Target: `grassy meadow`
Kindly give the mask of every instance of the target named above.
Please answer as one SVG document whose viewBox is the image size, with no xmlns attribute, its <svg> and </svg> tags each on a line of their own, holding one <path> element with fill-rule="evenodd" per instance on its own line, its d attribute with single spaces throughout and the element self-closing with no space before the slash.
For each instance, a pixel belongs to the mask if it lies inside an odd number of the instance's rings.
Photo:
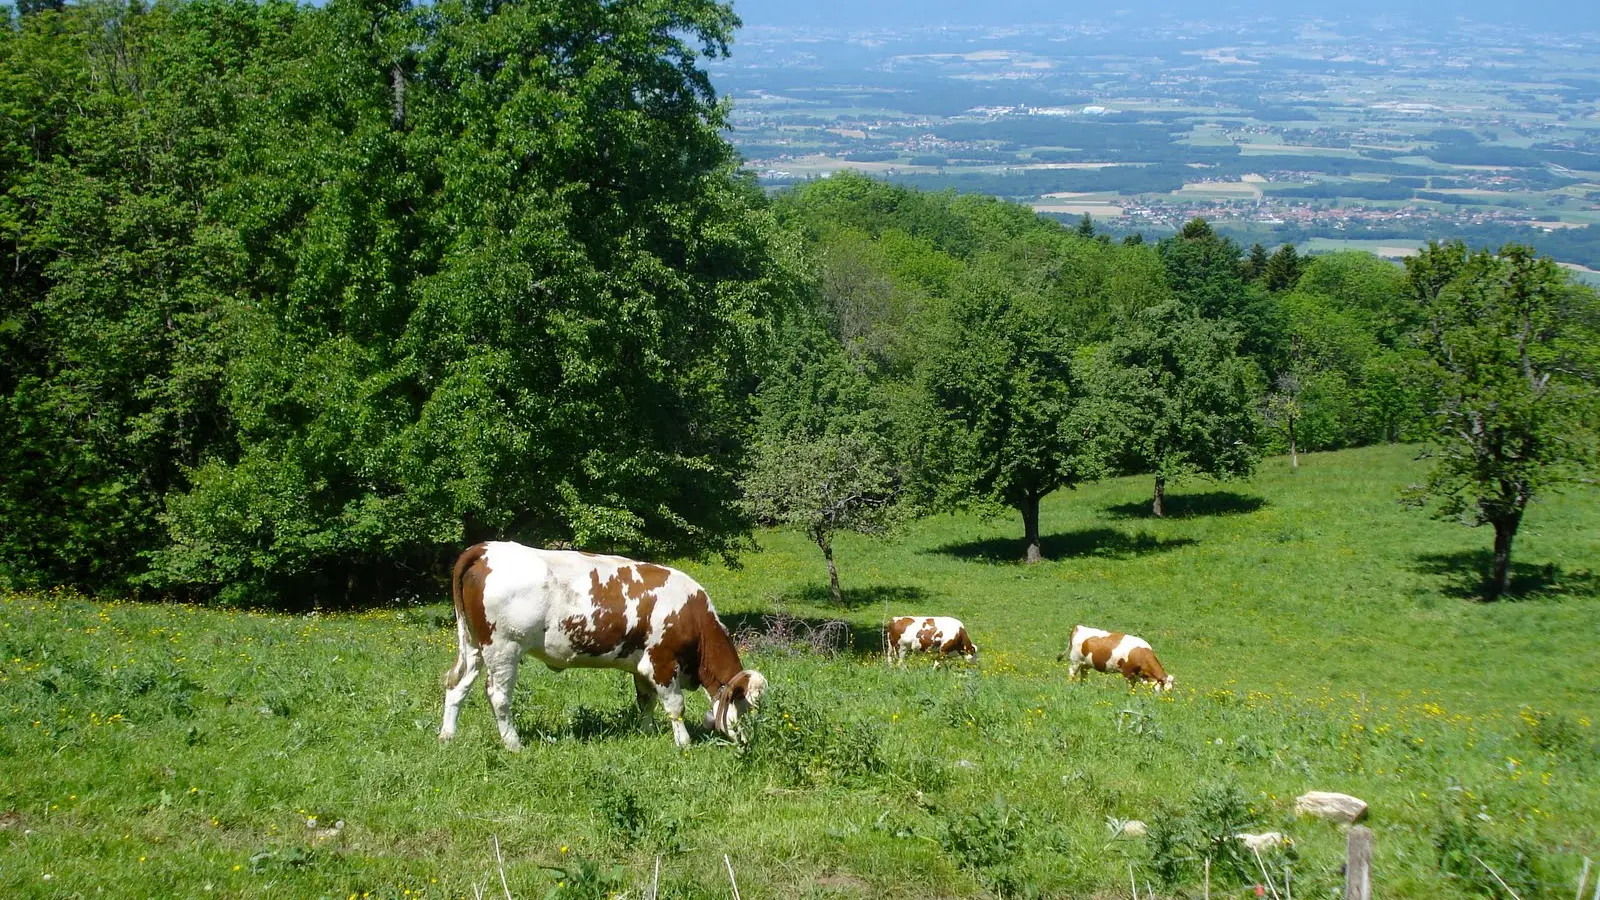
<svg viewBox="0 0 1600 900">
<path fill-rule="evenodd" d="M 1297 475 L 1275 458 L 1249 483 L 1179 485 L 1166 521 L 1147 517 L 1148 478 L 1117 479 L 1049 497 L 1043 512 L 1045 564 L 1020 566 L 1020 522 L 948 515 L 924 520 L 891 542 L 843 537 L 837 549 L 847 608 L 829 602 L 820 553 L 794 533 L 765 533 L 739 569 L 686 562 L 735 631 L 808 628 L 839 619 L 852 626 L 846 652 L 826 656 L 764 636 L 745 655 L 775 686 L 744 751 L 701 733 L 687 753 L 675 750 L 660 711 L 646 724 L 630 716 L 632 684 L 620 673 L 525 670 L 515 700 L 526 752 L 502 752 L 481 692 L 469 699 L 455 743 L 437 743 L 441 675 L 455 652 L 449 603 L 301 617 L 33 594 L 0 597 L 0 897 L 445 897 L 502 896 L 494 838 L 513 897 L 643 897 L 659 856 L 661 898 L 728 897 L 727 853 L 744 897 L 1129 897 L 1129 872 L 1161 898 L 1202 896 L 1202 855 L 1212 854 L 1211 897 L 1254 897 L 1253 858 L 1214 838 L 1239 830 L 1281 830 L 1294 842 L 1264 858 L 1276 878 L 1292 871 L 1294 897 L 1337 897 L 1345 836 L 1337 826 L 1293 817 L 1294 796 L 1311 789 L 1351 792 L 1371 803 L 1378 897 L 1491 897 L 1498 889 L 1474 857 L 1488 863 L 1526 899 L 1571 896 L 1583 856 L 1600 857 L 1600 576 L 1600 493 L 1588 489 L 1536 503 L 1517 543 L 1519 599 L 1488 606 L 1467 599 L 1491 536 L 1401 508 L 1395 491 L 1422 472 L 1413 448 L 1385 447 L 1306 456 Z M 1074 622 L 1141 633 L 1178 680 L 1162 698 L 1104 675 L 1071 685 L 1055 657 Z M 982 651 L 977 665 L 887 667 L 875 653 L 886 610 L 961 616 Z M 1118 833 L 1127 818 L 1150 824 L 1143 838 Z"/>
</svg>

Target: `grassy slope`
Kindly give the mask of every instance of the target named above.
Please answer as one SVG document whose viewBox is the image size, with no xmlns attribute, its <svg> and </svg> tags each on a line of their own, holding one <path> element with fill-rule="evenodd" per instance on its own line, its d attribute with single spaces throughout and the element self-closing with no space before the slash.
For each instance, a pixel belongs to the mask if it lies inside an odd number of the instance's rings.
<svg viewBox="0 0 1600 900">
<path fill-rule="evenodd" d="M 1485 536 L 1398 507 L 1394 490 L 1420 471 L 1405 447 L 1308 456 L 1296 477 L 1274 459 L 1251 484 L 1179 489 L 1176 519 L 1145 519 L 1146 479 L 1121 479 L 1049 498 L 1044 511 L 1047 564 L 1011 565 L 1017 522 L 935 517 L 894 543 L 843 539 L 838 553 L 852 608 L 827 606 L 817 551 L 792 534 L 769 533 L 741 570 L 688 565 L 736 626 L 779 607 L 800 617 L 849 619 L 864 647 L 884 609 L 962 616 L 984 653 L 979 672 L 915 667 L 896 673 L 867 658 L 753 653 L 777 688 L 773 708 L 867 723 L 876 741 L 834 743 L 802 779 L 708 741 L 676 753 L 660 719 L 643 729 L 624 720 L 632 687 L 617 673 L 525 671 L 516 702 L 530 749 L 518 757 L 500 752 L 482 696 L 472 697 L 456 744 L 436 745 L 440 674 L 454 650 L 446 607 L 303 619 L 43 597 L 5 597 L 0 614 L 0 896 L 153 896 L 466 896 L 495 876 L 490 835 L 499 834 L 514 894 L 540 897 L 552 882 L 537 866 L 581 858 L 622 862 L 635 885 L 664 850 L 663 897 L 726 896 L 720 856 L 731 853 L 745 896 L 980 896 L 982 883 L 938 842 L 950 823 L 1001 794 L 1026 821 L 1011 869 L 1052 896 L 1124 896 L 1129 861 L 1148 872 L 1144 841 L 1107 841 L 1106 816 L 1156 819 L 1163 804 L 1183 806 L 1199 785 L 1231 779 L 1247 793 L 1259 827 L 1286 829 L 1297 841 L 1297 896 L 1325 896 L 1337 882 L 1343 837 L 1334 827 L 1292 819 L 1292 797 L 1307 789 L 1347 790 L 1372 802 L 1381 893 L 1393 897 L 1472 896 L 1469 884 L 1437 875 L 1433 836 L 1451 814 L 1482 815 L 1489 848 L 1529 841 L 1552 896 L 1583 854 L 1600 855 L 1600 769 L 1594 757 L 1600 694 L 1597 589 L 1587 570 L 1600 555 L 1600 507 L 1592 490 L 1542 502 L 1529 516 L 1517 553 L 1543 591 L 1528 600 L 1485 607 L 1454 596 Z M 1052 659 L 1079 620 L 1146 635 L 1179 681 L 1175 698 L 1130 695 L 1116 678 L 1069 686 Z M 306 826 L 306 816 L 347 824 L 323 840 Z M 823 747 L 797 731 L 801 752 Z"/>
</svg>

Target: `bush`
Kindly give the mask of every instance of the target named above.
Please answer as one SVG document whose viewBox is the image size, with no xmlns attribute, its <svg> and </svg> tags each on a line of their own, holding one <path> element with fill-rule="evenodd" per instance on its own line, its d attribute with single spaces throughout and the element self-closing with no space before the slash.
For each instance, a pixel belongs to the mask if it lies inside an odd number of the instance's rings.
<svg viewBox="0 0 1600 900">
<path fill-rule="evenodd" d="M 1192 794 L 1186 810 L 1160 806 L 1151 821 L 1147 843 L 1151 856 L 1151 867 L 1164 886 L 1169 887 L 1196 877 L 1200 866 L 1209 859 L 1213 878 L 1226 878 L 1229 871 L 1240 881 L 1251 881 L 1258 870 L 1253 858 L 1235 835 L 1252 827 L 1254 822 L 1243 792 L 1237 784 L 1230 781 L 1204 784 Z"/>
<path fill-rule="evenodd" d="M 774 770 L 786 784 L 804 784 L 869 775 L 884 770 L 881 738 L 875 729 L 863 722 L 832 720 L 800 698 L 786 694 L 769 693 L 760 707 L 741 723 L 746 739 L 742 757 L 748 763 Z"/>
<path fill-rule="evenodd" d="M 1535 849 L 1522 838 L 1499 838 L 1486 831 L 1478 814 L 1470 814 L 1456 805 L 1447 805 L 1440 811 L 1440 821 L 1435 832 L 1434 843 L 1440 871 L 1447 876 L 1461 880 L 1473 890 L 1489 897 L 1501 898 L 1511 896 L 1500 883 L 1502 879 L 1517 896 L 1529 897 L 1537 895 L 1539 882 L 1534 870 Z"/>
<path fill-rule="evenodd" d="M 1003 796 L 996 794 L 992 801 L 968 812 L 954 812 L 946 815 L 940 841 L 945 852 L 958 867 L 969 872 L 999 897 L 1033 896 L 1038 890 L 1022 876 L 1018 859 L 1022 853 L 1028 818 L 1009 805 Z"/>
</svg>

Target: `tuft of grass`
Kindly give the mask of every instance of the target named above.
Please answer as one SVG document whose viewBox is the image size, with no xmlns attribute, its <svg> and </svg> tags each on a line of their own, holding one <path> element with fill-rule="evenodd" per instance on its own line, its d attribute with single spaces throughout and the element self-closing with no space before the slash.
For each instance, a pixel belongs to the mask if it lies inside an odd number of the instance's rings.
<svg viewBox="0 0 1600 900">
<path fill-rule="evenodd" d="M 473 897 L 472 885 L 499 890 L 495 835 L 514 896 L 641 894 L 661 856 L 661 897 L 728 897 L 726 852 L 744 897 L 1128 896 L 1128 866 L 1170 895 L 1197 895 L 1204 853 L 1213 852 L 1213 890 L 1251 878 L 1229 870 L 1227 828 L 1281 831 L 1293 839 L 1293 856 L 1264 856 L 1275 875 L 1292 865 L 1296 896 L 1330 896 L 1339 883 L 1345 836 L 1337 826 L 1293 817 L 1294 796 L 1311 789 L 1348 791 L 1370 802 L 1379 890 L 1395 899 L 1492 897 L 1491 877 L 1460 862 L 1480 856 L 1527 899 L 1569 895 L 1583 856 L 1600 857 L 1600 731 L 1600 598 L 1583 576 L 1600 556 L 1600 492 L 1581 490 L 1534 506 L 1516 551 L 1530 572 L 1555 574 L 1519 600 L 1486 607 L 1453 593 L 1486 536 L 1401 509 L 1394 492 L 1418 475 L 1408 447 L 1307 455 L 1297 476 L 1275 460 L 1252 482 L 1174 492 L 1181 518 L 1143 517 L 1147 479 L 1112 480 L 1048 498 L 1041 523 L 1062 553 L 1035 567 L 1018 565 L 1017 523 L 958 516 L 924 520 L 891 542 L 842 537 L 836 550 L 850 603 L 833 607 L 816 550 L 800 535 L 768 531 L 740 569 L 688 562 L 726 620 L 761 630 L 779 612 L 813 629 L 840 619 L 852 629 L 835 653 L 811 653 L 808 641 L 756 641 L 744 660 L 773 684 L 743 749 L 700 731 L 687 753 L 674 749 L 661 714 L 632 716 L 632 683 L 615 672 L 524 670 L 515 703 L 526 752 L 503 752 L 481 693 L 469 699 L 456 742 L 439 745 L 440 677 L 455 653 L 447 597 L 421 608 L 300 617 L 32 593 L 0 597 L 0 897 L 133 896 Z M 1079 621 L 1145 636 L 1178 681 L 1170 696 L 1099 674 L 1073 685 L 1054 657 Z M 983 651 L 978 665 L 888 667 L 875 651 L 885 604 L 889 613 L 958 615 Z M 1107 821 L 1146 821 L 1146 837 L 1108 836 Z M 1011 848 L 1003 860 L 987 855 L 986 841 Z"/>
</svg>

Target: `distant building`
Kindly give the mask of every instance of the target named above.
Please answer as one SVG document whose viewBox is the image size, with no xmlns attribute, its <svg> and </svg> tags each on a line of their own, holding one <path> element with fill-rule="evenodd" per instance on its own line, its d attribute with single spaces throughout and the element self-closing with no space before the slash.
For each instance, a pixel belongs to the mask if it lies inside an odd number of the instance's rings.
<svg viewBox="0 0 1600 900">
<path fill-rule="evenodd" d="M 1091 105 L 1083 107 L 1082 113 L 1086 115 L 1104 115 L 1108 110 L 1102 106 Z"/>
</svg>

